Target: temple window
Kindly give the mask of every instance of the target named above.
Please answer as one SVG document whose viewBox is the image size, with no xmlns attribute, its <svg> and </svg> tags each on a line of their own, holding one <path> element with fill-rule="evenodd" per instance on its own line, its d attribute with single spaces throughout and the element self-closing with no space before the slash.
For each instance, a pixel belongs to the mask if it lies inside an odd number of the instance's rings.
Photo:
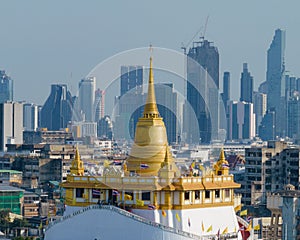
<svg viewBox="0 0 300 240">
<path fill-rule="evenodd" d="M 210 198 L 210 192 L 211 191 L 207 190 L 205 192 L 205 198 L 208 199 Z"/>
<path fill-rule="evenodd" d="M 200 199 L 200 192 L 201 191 L 197 190 L 195 192 L 195 199 L 198 200 Z"/>
<path fill-rule="evenodd" d="M 190 192 L 189 191 L 185 191 L 184 196 L 184 200 L 189 200 L 190 198 Z"/>
<path fill-rule="evenodd" d="M 225 198 L 229 198 L 230 196 L 230 189 L 225 189 Z"/>
<path fill-rule="evenodd" d="M 220 190 L 215 190 L 215 198 L 220 198 Z"/>
<path fill-rule="evenodd" d="M 81 198 L 83 197 L 84 192 L 84 188 L 76 188 L 76 197 Z"/>
<path fill-rule="evenodd" d="M 142 200 L 150 200 L 150 192 L 142 192 Z"/>
</svg>

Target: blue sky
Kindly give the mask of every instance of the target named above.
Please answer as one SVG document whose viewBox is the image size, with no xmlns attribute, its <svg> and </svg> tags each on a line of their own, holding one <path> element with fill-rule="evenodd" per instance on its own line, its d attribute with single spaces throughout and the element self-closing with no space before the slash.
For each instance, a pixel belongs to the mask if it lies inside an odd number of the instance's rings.
<svg viewBox="0 0 300 240">
<path fill-rule="evenodd" d="M 43 104 L 49 95 L 51 83 L 67 83 L 72 93 L 76 93 L 78 84 L 81 78 L 85 77 L 98 63 L 115 54 L 130 49 L 148 46 L 151 42 L 154 46 L 168 48 L 180 51 L 181 43 L 187 44 L 199 29 L 204 26 L 207 16 L 209 16 L 205 37 L 217 46 L 220 54 L 220 77 L 224 71 L 231 71 L 232 97 L 237 99 L 239 95 L 239 82 L 243 62 L 247 62 L 249 70 L 254 77 L 255 88 L 265 79 L 266 65 L 266 52 L 271 42 L 276 28 L 282 28 L 286 30 L 286 69 L 296 76 L 300 78 L 300 68 L 299 64 L 300 48 L 299 15 L 300 1 L 294 0 L 283 1 L 277 0 L 254 0 L 250 1 L 234 0 L 218 1 L 214 0 L 204 1 L 200 0 L 180 1 L 140 1 L 136 0 L 120 1 L 74 1 L 69 0 L 61 1 L 32 1 L 0 0 L 0 27 L 1 31 L 0 44 L 0 69 L 4 69 L 15 81 L 15 100 L 23 100 Z"/>
</svg>

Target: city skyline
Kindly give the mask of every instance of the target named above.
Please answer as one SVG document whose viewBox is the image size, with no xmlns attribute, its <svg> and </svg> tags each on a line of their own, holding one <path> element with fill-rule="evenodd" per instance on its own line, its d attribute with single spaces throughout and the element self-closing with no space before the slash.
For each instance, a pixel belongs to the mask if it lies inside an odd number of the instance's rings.
<svg viewBox="0 0 300 240">
<path fill-rule="evenodd" d="M 6 37 L 1 39 L 0 54 L 5 57 L 0 59 L 0 69 L 5 70 L 14 81 L 15 100 L 24 100 L 44 105 L 52 84 L 60 83 L 67 84 L 72 94 L 77 94 L 77 87 L 78 81 L 86 76 L 94 66 L 109 57 L 120 52 L 130 49 L 147 46 L 151 43 L 157 47 L 163 47 L 181 51 L 181 42 L 185 47 L 193 40 L 197 41 L 203 32 L 206 20 L 209 15 L 205 33 L 206 40 L 214 42 L 220 53 L 220 77 L 225 70 L 231 72 L 231 85 L 232 99 L 238 99 L 239 82 L 242 62 L 247 62 L 251 67 L 251 72 L 254 79 L 254 90 L 262 82 L 266 80 L 266 67 L 267 51 L 275 30 L 279 28 L 286 30 L 286 50 L 285 61 L 286 69 L 296 76 L 300 75 L 297 65 L 297 57 L 300 51 L 297 47 L 297 11 L 298 1 L 291 1 L 284 5 L 279 1 L 268 1 L 264 2 L 252 1 L 248 3 L 233 1 L 222 2 L 212 1 L 208 3 L 192 2 L 187 3 L 172 2 L 172 9 L 169 1 L 163 3 L 154 1 L 151 5 L 143 5 L 136 1 L 131 1 L 124 3 L 103 3 L 92 1 L 88 3 L 75 3 L 68 1 L 57 4 L 28 1 L 24 3 L 19 3 L 17 9 L 14 3 L 8 2 L 2 2 L 2 13 L 0 17 L 0 26 Z M 101 88 L 101 80 L 98 80 L 97 88 Z M 132 10 L 136 14 L 129 14 Z"/>
</svg>

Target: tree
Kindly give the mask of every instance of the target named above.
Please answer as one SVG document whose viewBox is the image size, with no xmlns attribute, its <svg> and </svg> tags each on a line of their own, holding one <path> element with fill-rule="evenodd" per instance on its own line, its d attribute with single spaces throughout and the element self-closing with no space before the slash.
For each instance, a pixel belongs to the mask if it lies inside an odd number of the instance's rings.
<svg viewBox="0 0 300 240">
<path fill-rule="evenodd" d="M 1 210 L 0 211 L 0 229 L 2 232 L 6 232 L 7 229 L 9 229 L 11 222 L 10 224 L 10 219 L 9 215 L 10 211 L 9 209 L 3 209 Z"/>
</svg>

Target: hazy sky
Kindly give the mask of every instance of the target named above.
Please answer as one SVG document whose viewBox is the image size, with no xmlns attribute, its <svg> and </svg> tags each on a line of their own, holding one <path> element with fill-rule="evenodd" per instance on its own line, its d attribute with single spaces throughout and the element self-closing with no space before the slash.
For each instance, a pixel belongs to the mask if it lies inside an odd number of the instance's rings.
<svg viewBox="0 0 300 240">
<path fill-rule="evenodd" d="M 254 78 L 256 88 L 265 79 L 266 65 L 266 52 L 271 42 L 276 28 L 282 28 L 286 30 L 286 69 L 300 78 L 300 64 L 299 60 L 300 52 L 300 34 L 299 30 L 300 20 L 299 14 L 300 0 L 253 0 L 249 1 L 237 0 L 231 0 L 159 1 L 128 0 L 124 1 L 83 1 L 75 0 L 53 1 L 28 0 L 24 1 L 0 0 L 0 27 L 1 31 L 0 42 L 0 69 L 5 69 L 14 80 L 15 88 L 15 100 L 23 100 L 30 101 L 40 104 L 44 103 L 50 92 L 50 83 L 67 83 L 72 93 L 76 93 L 79 80 L 87 75 L 94 66 L 111 56 L 125 50 L 147 46 L 151 43 L 155 46 L 173 49 L 180 51 L 181 43 L 187 44 L 205 23 L 207 16 L 209 16 L 205 37 L 217 46 L 220 54 L 220 83 L 224 71 L 231 71 L 232 96 L 237 100 L 239 93 L 239 82 L 243 62 L 247 62 L 249 70 Z"/>
</svg>

